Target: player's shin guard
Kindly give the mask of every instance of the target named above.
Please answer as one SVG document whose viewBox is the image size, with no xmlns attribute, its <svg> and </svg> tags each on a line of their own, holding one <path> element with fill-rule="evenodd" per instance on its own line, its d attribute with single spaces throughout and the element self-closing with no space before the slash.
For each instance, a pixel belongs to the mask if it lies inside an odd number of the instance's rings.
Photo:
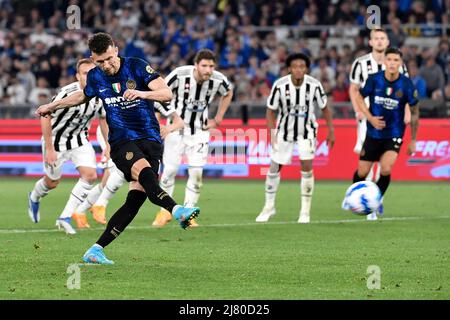
<svg viewBox="0 0 450 320">
<path fill-rule="evenodd" d="M 74 212 L 81 213 L 85 212 L 86 211 L 91 207 L 92 207 L 97 200 L 101 193 L 103 189 L 103 188 L 100 182 L 91 190 L 85 200 L 78 206 Z"/>
<path fill-rule="evenodd" d="M 112 242 L 116 238 L 120 235 L 134 218 L 137 214 L 140 208 L 145 201 L 147 197 L 145 193 L 137 190 L 131 190 L 128 194 L 125 202 L 123 206 L 117 210 L 114 214 L 110 219 L 105 230 L 96 243 L 104 248 Z"/>
<path fill-rule="evenodd" d="M 203 169 L 198 167 L 194 167 L 196 168 L 190 168 L 188 169 L 189 173 L 189 176 L 185 190 L 185 198 L 184 205 L 187 207 L 195 207 L 197 203 L 200 196 L 200 189 L 202 185 L 202 175 Z"/>
<path fill-rule="evenodd" d="M 158 180 L 156 175 L 150 167 L 145 167 L 147 168 L 142 169 L 140 173 L 138 178 L 139 182 L 144 189 L 149 200 L 154 204 L 162 207 L 170 212 L 171 212 L 176 203 L 159 185 Z"/>
<path fill-rule="evenodd" d="M 36 183 L 31 193 L 30 197 L 33 202 L 39 202 L 41 198 L 46 196 L 49 193 L 50 189 L 46 184 L 44 178 L 40 178 Z"/>
<path fill-rule="evenodd" d="M 314 178 L 313 171 L 302 171 L 301 174 L 302 175 L 301 182 L 301 211 L 300 209 L 301 214 L 308 214 L 309 216 L 311 206 L 312 198 L 314 187 Z"/>
<path fill-rule="evenodd" d="M 70 218 L 77 208 L 86 198 L 91 189 L 94 187 L 94 184 L 90 184 L 82 179 L 80 178 L 72 190 L 69 198 L 63 211 L 60 216 L 60 219 L 66 218 Z"/>
<path fill-rule="evenodd" d="M 377 183 L 377 187 L 378 186 L 380 190 L 383 197 L 390 183 L 391 175 L 382 175 L 381 173 L 380 178 Z"/>
<path fill-rule="evenodd" d="M 274 206 L 276 197 L 277 190 L 280 182 L 280 174 L 279 172 L 273 173 L 269 171 L 267 174 L 265 184 L 265 205 L 268 206 Z"/>
<path fill-rule="evenodd" d="M 178 169 L 177 167 L 169 165 L 165 165 L 164 168 L 161 178 L 160 183 L 160 187 L 165 191 L 166 191 L 169 196 L 172 196 L 173 194 L 174 189 L 175 185 L 175 180 Z"/>
<path fill-rule="evenodd" d="M 102 206 L 106 207 L 109 201 L 123 184 L 125 180 L 120 174 L 117 169 L 111 169 L 111 172 L 105 185 L 100 195 L 93 205 L 98 206 Z"/>
<path fill-rule="evenodd" d="M 367 181 L 371 181 L 376 182 L 378 181 L 380 177 L 381 169 L 379 162 L 374 162 L 372 165 L 370 170 L 369 173 L 365 179 Z"/>
</svg>

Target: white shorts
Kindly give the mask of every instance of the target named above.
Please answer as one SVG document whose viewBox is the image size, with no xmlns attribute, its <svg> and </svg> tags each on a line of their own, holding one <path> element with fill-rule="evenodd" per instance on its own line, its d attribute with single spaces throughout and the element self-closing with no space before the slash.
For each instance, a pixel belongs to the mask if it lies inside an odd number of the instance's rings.
<svg viewBox="0 0 450 320">
<path fill-rule="evenodd" d="M 73 162 L 76 168 L 81 166 L 96 169 L 96 158 L 94 149 L 90 143 L 89 143 L 77 148 L 65 151 L 57 152 L 57 160 L 53 166 L 48 165 L 44 159 L 44 172 L 49 178 L 53 180 L 57 180 L 61 178 L 62 172 L 62 167 L 65 162 L 69 160 Z M 45 160 L 45 144 L 42 145 L 44 158 Z"/>
<path fill-rule="evenodd" d="M 182 135 L 178 132 L 171 133 L 164 139 L 164 146 L 163 161 L 164 165 L 171 165 L 177 167 L 181 164 L 182 156 L 187 155 L 188 166 L 202 167 L 207 163 L 210 135 L 209 131 L 201 131 L 191 135 Z"/>
<path fill-rule="evenodd" d="M 299 160 L 310 160 L 314 159 L 316 150 L 317 140 L 315 139 L 305 139 L 301 138 L 298 142 L 292 142 L 284 141 L 282 135 L 278 135 L 276 145 L 272 149 L 271 160 L 279 164 L 283 165 L 287 165 L 291 163 L 292 156 L 295 144 L 298 144 Z"/>
<path fill-rule="evenodd" d="M 364 141 L 366 137 L 367 127 L 367 120 L 365 119 L 361 120 L 357 120 L 357 134 L 356 143 L 354 148 L 354 152 L 358 154 L 360 154 Z"/>
</svg>

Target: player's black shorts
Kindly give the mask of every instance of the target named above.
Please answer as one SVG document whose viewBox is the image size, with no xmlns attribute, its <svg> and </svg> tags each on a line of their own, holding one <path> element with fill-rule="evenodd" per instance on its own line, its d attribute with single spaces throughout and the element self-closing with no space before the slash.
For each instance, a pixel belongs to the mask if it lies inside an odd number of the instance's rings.
<svg viewBox="0 0 450 320">
<path fill-rule="evenodd" d="M 162 160 L 163 148 L 163 144 L 145 139 L 131 141 L 114 146 L 111 147 L 111 158 L 119 170 L 123 172 L 125 179 L 129 182 L 133 180 L 131 174 L 131 169 L 134 163 L 144 157 L 150 164 L 153 171 L 158 175 L 160 161 Z"/>
<path fill-rule="evenodd" d="M 403 138 L 376 139 L 369 136 L 366 136 L 365 140 L 360 153 L 360 160 L 370 161 L 372 162 L 379 161 L 381 157 L 385 152 L 390 150 L 394 151 L 398 153 L 403 142 Z"/>
</svg>

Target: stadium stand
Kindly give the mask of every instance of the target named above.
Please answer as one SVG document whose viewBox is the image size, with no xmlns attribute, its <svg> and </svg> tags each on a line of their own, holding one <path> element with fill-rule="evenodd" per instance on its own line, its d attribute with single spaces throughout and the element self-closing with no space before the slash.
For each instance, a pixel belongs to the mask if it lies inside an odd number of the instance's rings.
<svg viewBox="0 0 450 320">
<path fill-rule="evenodd" d="M 314 58 L 310 72 L 321 80 L 329 97 L 337 118 L 353 117 L 348 94 L 348 75 L 352 61 L 355 57 L 368 51 L 367 42 L 368 31 L 365 26 L 369 1 L 359 0 L 291 0 L 287 1 L 241 0 L 193 1 L 189 0 L 139 1 L 102 0 L 69 1 L 81 7 L 81 30 L 68 30 L 66 25 L 68 1 L 20 1 L 0 0 L 0 118 L 30 118 L 36 106 L 49 100 L 57 88 L 74 81 L 76 60 L 88 56 L 87 39 L 92 32 L 105 31 L 114 35 L 122 55 L 140 57 L 149 61 L 161 74 L 166 75 L 177 66 L 191 62 L 196 50 L 206 47 L 214 50 L 219 58 L 218 67 L 235 85 L 235 97 L 227 117 L 262 118 L 265 112 L 265 101 L 274 80 L 285 73 L 284 60 L 290 52 L 303 52 Z M 392 45 L 400 47 L 410 68 L 414 69 L 412 79 L 423 88 L 422 117 L 450 117 L 450 70 L 449 34 L 450 1 L 389 0 L 381 2 L 382 24 L 388 30 Z"/>
</svg>

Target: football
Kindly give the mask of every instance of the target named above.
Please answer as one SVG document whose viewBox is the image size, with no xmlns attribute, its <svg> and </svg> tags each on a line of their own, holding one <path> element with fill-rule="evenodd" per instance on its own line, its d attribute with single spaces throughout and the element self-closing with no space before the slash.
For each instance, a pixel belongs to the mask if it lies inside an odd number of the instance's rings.
<svg viewBox="0 0 450 320">
<path fill-rule="evenodd" d="M 347 190 L 345 196 L 342 206 L 343 209 L 352 211 L 354 213 L 360 215 L 367 215 L 375 211 L 379 208 L 381 204 L 382 198 L 381 192 L 376 184 L 370 181 L 361 181 L 351 185 Z"/>
</svg>

